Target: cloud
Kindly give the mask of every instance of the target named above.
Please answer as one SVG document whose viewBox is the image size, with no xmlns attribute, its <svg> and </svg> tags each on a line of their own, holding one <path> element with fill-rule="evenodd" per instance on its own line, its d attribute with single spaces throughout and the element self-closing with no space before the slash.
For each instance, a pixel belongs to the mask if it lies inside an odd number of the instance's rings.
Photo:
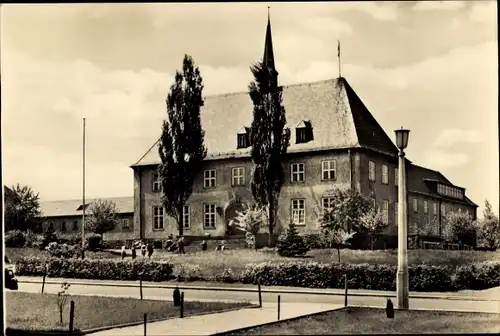
<svg viewBox="0 0 500 336">
<path fill-rule="evenodd" d="M 451 152 L 437 149 L 429 149 L 424 152 L 423 160 L 424 165 L 436 169 L 443 170 L 463 165 L 467 163 L 471 160 L 470 156 L 468 154 L 464 153 Z"/>
<path fill-rule="evenodd" d="M 356 10 L 364 13 L 378 20 L 383 21 L 393 21 L 397 20 L 398 16 L 397 5 L 393 3 L 389 2 L 378 2 L 373 1 L 369 2 L 344 2 L 338 5 L 338 10 Z"/>
<path fill-rule="evenodd" d="M 306 27 L 314 32 L 321 33 L 337 34 L 344 33 L 348 33 L 346 34 L 352 33 L 352 28 L 344 22 L 334 18 L 318 17 L 316 18 L 310 18 L 305 20 L 304 24 Z"/>
<path fill-rule="evenodd" d="M 433 146 L 443 148 L 450 147 L 457 144 L 471 144 L 480 143 L 484 141 L 484 136 L 479 131 L 475 130 L 449 129 L 444 129 L 441 133 L 436 139 Z"/>
<path fill-rule="evenodd" d="M 497 11 L 497 1 L 486 0 L 484 1 L 474 1 L 471 6 L 471 10 L 469 16 L 469 20 L 477 22 L 489 22 L 493 20 L 496 21 Z"/>
<path fill-rule="evenodd" d="M 440 10 L 451 11 L 461 9 L 465 7 L 466 3 L 465 1 L 419 1 L 411 8 L 414 10 L 419 11 Z"/>
</svg>

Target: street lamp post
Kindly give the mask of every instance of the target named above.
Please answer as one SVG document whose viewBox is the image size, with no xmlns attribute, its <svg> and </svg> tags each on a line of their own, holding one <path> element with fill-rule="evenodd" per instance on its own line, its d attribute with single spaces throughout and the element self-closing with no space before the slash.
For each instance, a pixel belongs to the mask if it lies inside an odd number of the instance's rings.
<svg viewBox="0 0 500 336">
<path fill-rule="evenodd" d="M 407 204 L 406 181 L 405 158 L 404 150 L 408 144 L 409 133 L 410 131 L 402 128 L 398 130 L 395 130 L 396 138 L 396 143 L 399 150 L 398 189 L 398 257 L 397 280 L 397 293 L 398 309 L 409 309 L 409 278 L 408 265 L 407 242 L 408 237 L 407 228 Z"/>
</svg>

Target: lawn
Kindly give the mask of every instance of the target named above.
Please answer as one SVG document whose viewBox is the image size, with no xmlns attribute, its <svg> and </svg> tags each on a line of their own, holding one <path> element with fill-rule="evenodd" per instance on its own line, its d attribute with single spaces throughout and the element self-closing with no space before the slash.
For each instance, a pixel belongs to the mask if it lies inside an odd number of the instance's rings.
<svg viewBox="0 0 500 336">
<path fill-rule="evenodd" d="M 23 257 L 34 257 L 32 256 L 41 257 L 48 257 L 49 253 L 45 250 L 41 250 L 38 248 L 21 248 L 5 247 L 5 254 L 11 261 L 15 263 L 19 259 Z M 87 257 L 95 259 L 100 259 L 117 258 L 120 256 L 106 251 L 87 251 L 86 254 Z"/>
<path fill-rule="evenodd" d="M 179 307 L 174 307 L 172 301 L 144 300 L 125 298 L 70 295 L 63 314 L 63 326 L 59 322 L 59 313 L 56 301 L 57 294 L 49 294 L 14 292 L 6 292 L 6 323 L 8 328 L 33 331 L 68 330 L 69 320 L 70 300 L 75 301 L 75 315 L 74 326 L 75 330 L 86 330 L 99 327 L 143 321 L 143 314 L 148 313 L 148 320 L 164 318 L 173 318 L 179 316 Z M 202 313 L 214 312 L 229 309 L 249 306 L 249 303 L 206 302 L 186 301 L 184 308 L 185 316 Z"/>
<path fill-rule="evenodd" d="M 415 334 L 426 333 L 500 333 L 500 314 L 446 312 L 440 311 L 396 311 L 394 319 L 387 319 L 384 309 L 366 308 L 347 308 L 340 310 L 321 314 L 288 322 L 283 322 L 273 325 L 255 328 L 240 332 L 231 333 L 230 335 L 313 335 L 342 334 L 390 334 L 411 333 Z"/>
<path fill-rule="evenodd" d="M 234 273 L 239 272 L 244 269 L 247 264 L 251 263 L 272 262 L 270 263 L 301 261 L 313 261 L 325 263 L 338 263 L 337 251 L 333 249 L 318 249 L 309 251 L 305 258 L 288 258 L 282 257 L 273 252 L 266 252 L 262 250 L 254 250 L 241 248 L 222 251 L 200 251 L 192 250 L 183 255 L 162 250 L 155 250 L 152 260 L 163 261 L 171 261 L 174 265 L 174 273 L 177 274 L 187 267 L 194 265 L 205 279 L 210 280 L 216 275 L 220 275 L 224 269 L 231 268 Z M 449 265 L 453 266 L 468 265 L 476 262 L 500 260 L 500 251 L 493 252 L 483 251 L 430 250 L 408 250 L 408 260 L 410 265 L 422 264 L 433 265 Z M 397 250 L 377 250 L 373 251 L 341 249 L 341 259 L 342 263 L 359 264 L 363 263 L 374 264 L 386 264 L 397 265 Z M 29 248 L 6 248 L 6 255 L 14 261 L 21 256 L 33 256 L 48 255 L 46 251 Z M 99 252 L 87 252 L 87 258 L 119 258 L 117 251 L 103 251 Z M 139 252 L 138 259 L 142 258 Z"/>
<path fill-rule="evenodd" d="M 160 251 L 156 251 L 152 259 L 161 260 L 170 260 L 175 266 L 176 270 L 185 265 L 190 264 L 199 266 L 201 274 L 209 276 L 219 273 L 225 268 L 230 268 L 235 272 L 244 269 L 246 264 L 252 263 L 271 262 L 313 261 L 325 263 L 338 263 L 337 251 L 333 249 L 325 249 L 311 250 L 305 258 L 289 258 L 281 257 L 275 253 L 257 251 L 246 249 L 238 249 L 240 250 L 213 251 L 189 253 L 182 255 Z M 500 260 L 500 252 L 468 251 L 436 250 L 408 250 L 408 256 L 409 264 L 448 265 L 460 266 L 483 261 Z M 388 264 L 397 265 L 397 250 L 382 250 L 370 251 L 343 249 L 341 253 L 341 262 L 345 263 L 356 264 L 366 263 L 371 264 Z"/>
</svg>

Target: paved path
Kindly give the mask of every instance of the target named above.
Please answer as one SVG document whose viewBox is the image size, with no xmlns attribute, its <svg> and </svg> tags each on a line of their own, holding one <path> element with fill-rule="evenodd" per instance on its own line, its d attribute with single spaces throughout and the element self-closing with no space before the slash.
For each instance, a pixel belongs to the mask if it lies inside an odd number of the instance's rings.
<svg viewBox="0 0 500 336">
<path fill-rule="evenodd" d="M 437 292 L 434 297 L 413 297 L 411 292 L 410 301 L 410 307 L 417 309 L 435 309 L 455 311 L 489 312 L 500 313 L 500 301 L 483 299 L 479 300 L 475 296 L 447 299 L 440 298 Z M 282 303 L 344 304 L 344 295 L 330 294 L 325 290 L 323 294 L 291 291 L 276 293 L 263 291 L 262 296 L 263 303 L 276 303 L 278 293 L 281 297 Z M 259 299 L 256 291 L 219 291 L 208 288 L 192 290 L 185 287 L 184 291 L 186 300 L 201 301 L 242 301 L 255 302 Z M 78 295 L 91 295 L 139 298 L 140 293 L 138 287 L 111 286 L 109 282 L 107 286 L 79 284 L 73 282 L 67 293 Z M 395 292 L 389 292 L 385 295 L 374 295 L 366 293 L 358 296 L 349 291 L 348 300 L 349 305 L 375 307 L 385 307 L 387 297 L 395 298 Z M 167 300 L 172 301 L 172 289 L 168 288 L 147 287 L 142 289 L 144 299 Z M 41 292 L 41 283 L 26 283 L 20 282 L 19 291 L 34 292 Z M 60 289 L 59 282 L 46 283 L 44 291 L 48 293 L 57 293 Z"/>
<path fill-rule="evenodd" d="M 160 282 L 144 282 L 143 283 L 143 288 L 160 289 L 164 290 L 177 287 L 190 291 L 199 291 L 203 292 L 205 289 L 216 290 L 223 292 L 257 292 L 257 286 L 250 284 L 232 283 L 234 284 L 198 282 L 174 282 L 170 281 Z M 434 298 L 484 300 L 496 300 L 500 301 L 500 286 L 485 290 L 467 290 L 456 292 L 411 292 L 409 297 L 418 298 Z M 318 289 L 298 287 L 272 286 L 262 286 L 262 291 L 275 294 L 286 293 L 329 295 L 344 295 L 344 289 Z M 104 280 L 82 279 L 52 278 L 46 278 L 46 283 L 60 283 L 65 281 L 69 283 L 78 284 L 120 287 L 139 287 L 139 281 Z M 395 296 L 395 291 L 390 291 L 355 289 L 349 289 L 349 296 L 371 296 L 386 297 Z M 37 277 L 19 276 L 18 278 L 21 283 L 42 283 L 42 277 Z"/>
<path fill-rule="evenodd" d="M 210 335 L 265 323 L 277 321 L 277 304 L 266 303 L 262 308 L 249 308 L 228 312 L 182 318 L 176 318 L 158 322 L 154 322 L 147 324 L 147 336 L 160 335 Z M 325 304 L 308 304 L 286 303 L 281 305 L 280 314 L 280 320 L 312 314 L 341 308 L 343 305 Z M 113 329 L 94 333 L 88 335 L 105 336 L 123 336 L 144 335 L 144 325 Z"/>
</svg>

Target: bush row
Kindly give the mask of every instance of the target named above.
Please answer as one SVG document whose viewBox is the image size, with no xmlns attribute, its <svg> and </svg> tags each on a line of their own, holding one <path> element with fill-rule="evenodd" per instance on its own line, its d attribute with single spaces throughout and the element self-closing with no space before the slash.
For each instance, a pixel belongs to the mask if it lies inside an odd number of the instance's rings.
<svg viewBox="0 0 500 336">
<path fill-rule="evenodd" d="M 105 259 L 98 260 L 86 259 L 24 258 L 18 262 L 16 268 L 19 275 L 30 275 L 39 276 L 43 275 L 44 265 L 48 263 L 49 267 L 48 277 L 57 277 L 99 279 L 137 280 L 141 271 L 145 271 L 144 280 L 161 281 L 175 278 L 179 281 L 193 281 L 240 282 L 246 284 L 257 284 L 259 278 L 262 285 L 271 286 L 288 286 L 312 288 L 344 288 L 344 275 L 347 274 L 349 288 L 394 291 L 396 287 L 396 266 L 390 265 L 355 264 L 325 264 L 314 262 L 298 262 L 249 264 L 240 272 L 225 267 L 210 273 L 215 276 L 207 276 L 203 271 L 203 265 L 187 264 L 178 265 L 174 272 L 172 263 L 161 263 L 145 260 L 131 260 L 121 261 Z M 417 265 L 409 267 L 410 283 L 410 290 L 421 292 L 450 291 L 466 289 L 484 289 L 500 286 L 500 262 L 483 262 L 477 264 L 458 267 L 444 266 Z"/>
<path fill-rule="evenodd" d="M 35 276 L 43 276 L 46 271 L 48 277 L 91 279 L 110 280 L 138 280 L 143 272 L 143 280 L 148 281 L 165 281 L 173 278 L 173 265 L 169 262 L 156 262 L 148 260 L 136 260 L 94 259 L 56 258 L 26 257 L 19 259 L 16 263 L 16 271 L 17 275 Z"/>
</svg>

